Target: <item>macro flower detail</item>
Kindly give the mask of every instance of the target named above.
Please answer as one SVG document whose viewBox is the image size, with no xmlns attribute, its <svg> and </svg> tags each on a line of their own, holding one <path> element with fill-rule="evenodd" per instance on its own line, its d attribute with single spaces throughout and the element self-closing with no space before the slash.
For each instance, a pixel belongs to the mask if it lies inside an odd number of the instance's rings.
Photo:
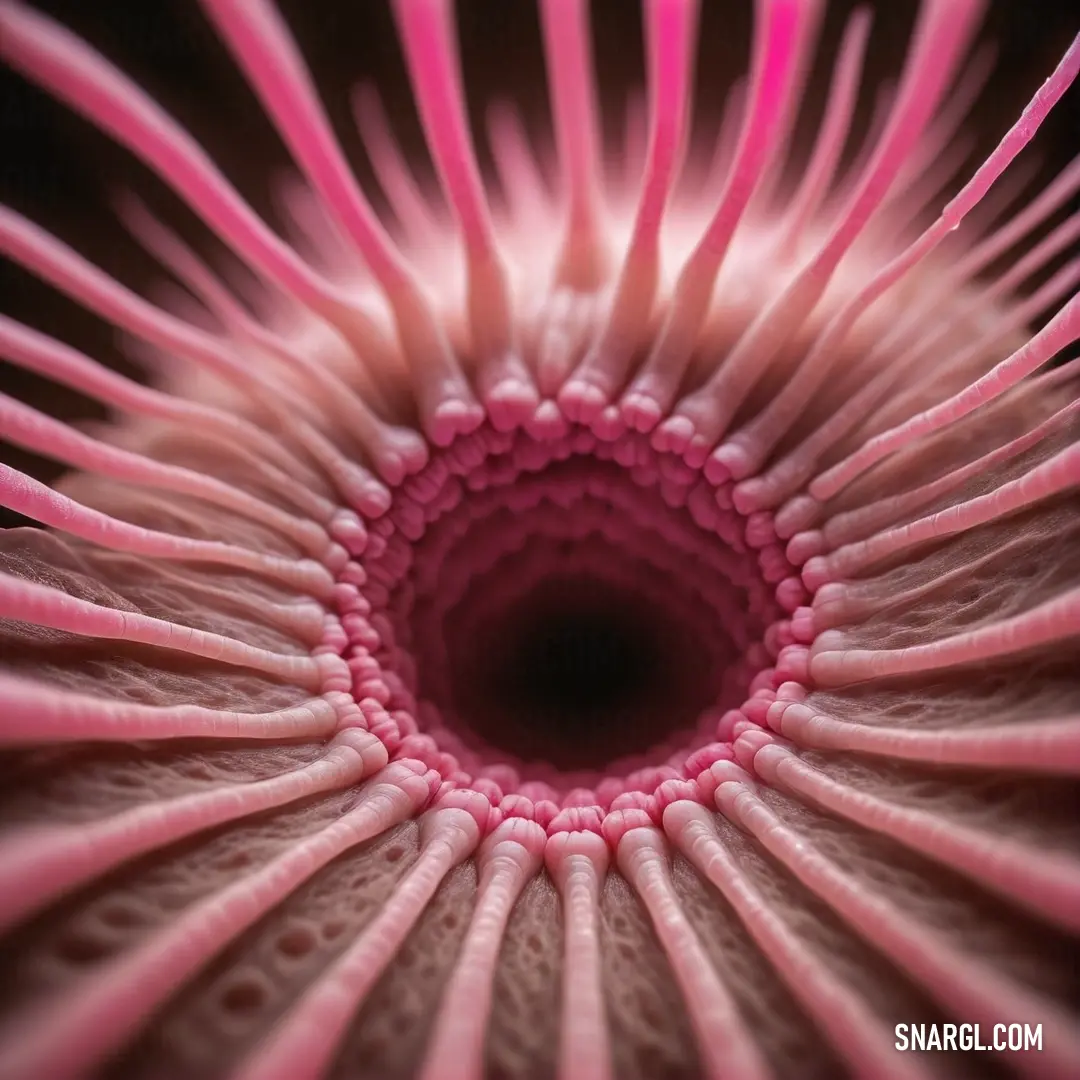
<svg viewBox="0 0 1080 1080">
<path fill-rule="evenodd" d="M 553 149 L 504 102 L 489 110 L 484 154 L 474 140 L 451 0 L 392 0 L 393 21 L 437 184 L 425 181 L 374 86 L 359 86 L 350 104 L 371 177 L 360 176 L 287 22 L 269 0 L 200 0 L 200 8 L 296 165 L 279 190 L 290 239 L 246 201 L 194 134 L 104 55 L 31 5 L 0 0 L 3 62 L 113 140 L 171 189 L 218 245 L 213 257 L 133 192 L 116 197 L 118 224 L 181 290 L 158 302 L 123 283 L 45 223 L 0 206 L 0 253 L 130 342 L 146 373 L 136 380 L 53 329 L 0 315 L 0 440 L 68 470 L 54 484 L 0 463 L 0 507 L 29 521 L 0 534 L 0 1078 L 390 1078 L 927 1077 L 1002 1069 L 1045 1078 L 1080 1076 L 1078 779 L 1080 775 L 1080 363 L 1067 352 L 1080 336 L 1080 158 L 1031 197 L 1015 165 L 1080 71 L 1079 37 L 983 162 L 958 180 L 953 144 L 988 72 L 980 0 L 921 0 L 901 74 L 857 138 L 874 12 L 860 7 L 845 22 L 806 162 L 789 168 L 826 9 L 821 0 L 754 0 L 750 64 L 711 140 L 692 137 L 700 11 L 696 0 L 644 0 L 645 96 L 630 102 L 619 154 L 607 151 L 587 0 L 538 0 Z M 1042 1046 L 971 1055 L 900 1053 L 897 1025 L 1038 1026 Z M 107 408 L 107 424 L 71 423 L 9 391 L 15 370 Z"/>
</svg>

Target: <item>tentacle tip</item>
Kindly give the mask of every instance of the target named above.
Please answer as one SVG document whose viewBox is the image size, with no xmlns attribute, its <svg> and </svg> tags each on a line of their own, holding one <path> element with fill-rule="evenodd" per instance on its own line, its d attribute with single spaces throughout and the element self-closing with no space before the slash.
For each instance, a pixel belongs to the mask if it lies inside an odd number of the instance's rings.
<svg viewBox="0 0 1080 1080">
<path fill-rule="evenodd" d="M 485 419 L 484 408 L 478 403 L 461 397 L 441 402 L 434 410 L 427 425 L 429 437 L 434 444 L 441 448 L 448 447 L 457 437 L 471 434 L 479 428 Z"/>
<path fill-rule="evenodd" d="M 792 633 L 798 643 L 808 644 L 814 640 L 815 632 L 815 621 L 813 609 L 807 606 L 798 606 L 792 614 L 791 623 Z"/>
<path fill-rule="evenodd" d="M 473 789 L 455 787 L 451 790 L 445 791 L 441 789 L 433 805 L 433 810 L 437 815 L 440 811 L 451 810 L 464 811 L 474 822 L 481 836 L 486 835 L 493 807 L 486 796 Z"/>
<path fill-rule="evenodd" d="M 702 804 L 702 794 L 694 783 L 692 793 L 671 801 L 663 808 L 662 823 L 664 832 L 676 841 L 683 836 L 686 830 L 691 824 L 698 823 L 708 826 L 710 817 L 707 810 Z"/>
<path fill-rule="evenodd" d="M 739 448 L 729 443 L 716 448 L 709 456 L 704 465 L 704 473 L 707 480 L 712 484 L 719 485 L 731 480 L 741 479 L 745 472 L 740 472 L 739 466 L 741 457 Z"/>
<path fill-rule="evenodd" d="M 833 580 L 826 558 L 818 554 L 807 559 L 803 565 L 801 575 L 804 585 L 812 594 L 827 583 Z"/>
<path fill-rule="evenodd" d="M 617 852 L 624 836 L 633 830 L 642 828 L 655 829 L 655 823 L 651 815 L 643 808 L 637 807 L 612 811 L 605 816 L 602 826 L 602 834 L 610 849 Z"/>
<path fill-rule="evenodd" d="M 690 439 L 688 443 L 680 452 L 684 462 L 689 468 L 696 470 L 703 470 L 706 466 L 712 446 L 711 442 L 702 435 L 695 432 Z M 718 484 L 725 483 L 726 477 L 714 482 Z"/>
<path fill-rule="evenodd" d="M 412 430 L 396 428 L 386 437 L 388 448 L 405 473 L 410 476 L 415 475 L 426 467 L 430 458 L 428 444 L 421 434 Z"/>
<path fill-rule="evenodd" d="M 688 416 L 677 415 L 666 418 L 652 433 L 651 445 L 659 452 L 668 452 L 683 455 L 688 448 L 695 434 L 695 426 Z"/>
<path fill-rule="evenodd" d="M 739 483 L 750 477 L 760 464 L 751 454 L 747 447 L 736 442 L 728 441 L 716 449 L 710 458 L 710 462 L 715 461 L 725 469 L 728 477 Z"/>
<path fill-rule="evenodd" d="M 757 511 L 746 515 L 745 539 L 748 545 L 756 550 L 775 544 L 777 540 L 773 518 L 767 511 Z"/>
<path fill-rule="evenodd" d="M 775 592 L 775 598 L 782 610 L 791 615 L 808 599 L 807 593 L 800 578 L 796 576 L 790 576 L 783 579 L 777 586 Z"/>
<path fill-rule="evenodd" d="M 805 567 L 813 560 L 825 552 L 825 543 L 823 534 L 818 530 L 811 530 L 798 533 L 789 540 L 786 549 L 786 556 L 793 567 Z"/>
<path fill-rule="evenodd" d="M 485 395 L 484 402 L 490 422 L 497 432 L 508 432 L 524 426 L 535 414 L 540 404 L 538 392 L 532 384 L 520 378 L 507 378 L 502 380 Z"/>
<path fill-rule="evenodd" d="M 557 401 L 564 414 L 571 420 L 578 423 L 592 424 L 609 403 L 609 397 L 600 387 L 582 378 L 571 378 L 558 392 Z"/>
<path fill-rule="evenodd" d="M 402 457 L 393 451 L 384 449 L 378 452 L 375 457 L 375 465 L 380 476 L 392 487 L 397 487 L 403 482 L 407 474 L 406 465 Z"/>
<path fill-rule="evenodd" d="M 733 507 L 746 516 L 771 509 L 774 504 L 770 500 L 768 484 L 759 476 L 736 482 L 732 492 Z"/>
<path fill-rule="evenodd" d="M 604 407 L 591 423 L 590 427 L 592 432 L 602 441 L 610 443 L 620 439 L 626 434 L 626 425 L 617 407 L 613 405 Z"/>
<path fill-rule="evenodd" d="M 526 431 L 532 438 L 542 442 L 550 442 L 564 437 L 570 430 L 568 422 L 555 400 L 548 399 L 540 402 L 531 417 L 526 424 Z"/>
<path fill-rule="evenodd" d="M 624 397 L 619 407 L 623 419 L 629 428 L 642 434 L 648 434 L 654 431 L 663 418 L 663 411 L 658 402 L 643 393 L 635 392 Z"/>
<path fill-rule="evenodd" d="M 585 860 L 592 866 L 597 876 L 602 877 L 606 872 L 610 859 L 608 845 L 599 831 L 583 830 L 551 832 L 549 827 L 549 834 L 545 845 L 544 860 L 549 873 L 558 885 L 563 886 L 577 858 Z"/>
<path fill-rule="evenodd" d="M 752 786 L 753 782 L 749 773 L 735 760 L 733 752 L 731 757 L 719 759 L 698 775 L 695 781 L 696 786 L 702 800 L 707 804 L 712 803 L 718 788 L 725 783 L 734 782 Z"/>
<path fill-rule="evenodd" d="M 776 664 L 775 677 L 782 682 L 792 681 L 806 684 L 810 677 L 810 656 L 809 651 L 805 646 L 797 645 L 791 645 L 782 650 Z"/>
<path fill-rule="evenodd" d="M 755 773 L 754 764 L 756 754 L 763 747 L 772 744 L 772 736 L 760 728 L 742 731 L 733 743 L 733 751 L 735 760 L 750 774 Z"/>
</svg>

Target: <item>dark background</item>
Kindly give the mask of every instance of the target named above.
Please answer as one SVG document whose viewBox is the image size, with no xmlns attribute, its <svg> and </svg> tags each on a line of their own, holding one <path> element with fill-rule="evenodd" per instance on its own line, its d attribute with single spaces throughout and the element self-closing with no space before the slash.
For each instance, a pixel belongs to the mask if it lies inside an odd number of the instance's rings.
<svg viewBox="0 0 1080 1080">
<path fill-rule="evenodd" d="M 288 167 L 286 152 L 194 0 L 37 0 L 34 7 L 55 17 L 94 45 L 151 94 L 196 136 L 258 212 L 279 228 L 271 181 Z M 215 243 L 176 196 L 131 156 L 10 71 L 0 69 L 0 199 L 44 225 L 116 277 L 151 296 L 165 274 L 118 226 L 108 205 L 111 193 L 129 187 L 202 250 L 213 255 Z M 348 90 L 359 79 L 375 80 L 410 159 L 429 167 L 388 3 L 383 0 L 280 0 L 280 7 L 312 70 L 341 141 L 377 208 L 381 203 L 349 115 Z M 535 5 L 527 0 L 458 0 L 458 28 L 467 92 L 481 160 L 485 159 L 483 107 L 495 97 L 507 97 L 520 106 L 535 138 L 549 142 L 543 49 Z M 992 0 L 979 40 L 996 43 L 998 63 L 966 126 L 978 139 L 967 172 L 990 150 L 1061 56 L 1080 25 L 1074 0 Z M 725 91 L 748 66 L 752 7 L 750 0 L 703 0 L 696 74 L 694 133 L 714 135 Z M 118 349 L 112 329 L 10 264 L 0 263 L 0 305 L 5 313 L 43 329 L 130 374 L 139 374 Z M 640 12 L 633 0 L 593 0 L 593 35 L 606 138 L 614 145 L 621 135 L 626 92 L 643 81 L 644 63 Z M 870 104 L 874 84 L 900 71 L 917 8 L 915 0 L 882 0 L 871 4 L 875 16 L 863 85 L 863 103 Z M 800 121 L 794 169 L 807 152 L 819 118 L 841 29 L 855 4 L 834 0 L 828 10 Z M 1035 144 L 1043 162 L 1029 189 L 1036 191 L 1080 149 L 1080 88 L 1074 86 L 1046 123 Z M 77 395 L 0 363 L 0 388 L 54 414 L 74 419 L 102 417 L 101 409 Z M 7 447 L 3 460 L 43 478 L 54 476 L 58 468 Z M 848 148 L 857 147 L 869 121 L 869 109 L 861 109 Z"/>
</svg>

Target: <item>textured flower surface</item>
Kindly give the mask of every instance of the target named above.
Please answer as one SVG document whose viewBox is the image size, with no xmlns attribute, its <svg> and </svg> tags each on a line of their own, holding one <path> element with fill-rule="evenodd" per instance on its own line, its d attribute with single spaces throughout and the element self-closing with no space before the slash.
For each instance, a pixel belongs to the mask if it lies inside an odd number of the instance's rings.
<svg viewBox="0 0 1080 1080">
<path fill-rule="evenodd" d="M 1011 166 L 1078 74 L 1077 41 L 981 166 L 956 183 L 958 131 L 990 68 L 973 43 L 984 11 L 978 0 L 922 0 L 902 71 L 856 138 L 872 14 L 857 10 L 843 27 L 811 150 L 793 180 L 788 159 L 825 13 L 817 0 L 755 0 L 750 66 L 707 146 L 689 139 L 699 12 L 694 0 L 648 0 L 642 8 L 648 89 L 630 108 L 619 154 L 604 153 L 585 0 L 539 2 L 554 141 L 549 154 L 508 107 L 489 112 L 490 177 L 474 149 L 450 0 L 396 0 L 392 11 L 437 184 L 421 179 L 370 86 L 352 101 L 371 176 L 357 180 L 286 22 L 266 0 L 202 0 L 202 7 L 303 176 L 282 186 L 290 243 L 248 204 L 188 130 L 90 45 L 29 6 L 0 3 L 2 59 L 143 161 L 229 250 L 209 259 L 133 196 L 117 204 L 124 226 L 185 291 L 158 305 L 16 210 L 0 209 L 2 254 L 134 341 L 153 378 L 137 382 L 57 336 L 0 316 L 4 379 L 19 369 L 102 404 L 111 421 L 79 426 L 2 392 L 0 439 L 71 470 L 53 485 L 0 464 L 0 504 L 36 524 L 0 534 L 0 1078 L 12 1080 L 82 1077 L 396 1078 L 923 1077 L 1009 1070 L 1038 1077 L 1080 1076 L 1080 860 L 1076 783 L 1080 775 L 1080 367 L 1061 353 L 1080 337 L 1078 161 L 1031 197 Z M 896 1024 L 1040 1025 L 1041 1049 L 905 1055 L 894 1047 Z"/>
</svg>

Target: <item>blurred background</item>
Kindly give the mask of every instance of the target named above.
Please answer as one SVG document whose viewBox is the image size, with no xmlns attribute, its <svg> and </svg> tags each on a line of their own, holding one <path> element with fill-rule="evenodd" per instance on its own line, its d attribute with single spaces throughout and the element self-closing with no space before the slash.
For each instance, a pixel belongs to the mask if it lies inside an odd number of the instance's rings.
<svg viewBox="0 0 1080 1080">
<path fill-rule="evenodd" d="M 10 71 L 0 69 L 0 200 L 40 223 L 123 282 L 155 299 L 166 274 L 117 224 L 109 202 L 113 192 L 134 189 L 146 203 L 214 262 L 221 248 L 177 197 L 130 155 Z M 80 34 L 144 88 L 198 138 L 224 172 L 274 228 L 282 228 L 274 187 L 290 166 L 284 148 L 194 0 L 35 0 L 34 6 Z M 313 72 L 338 136 L 376 208 L 385 207 L 352 122 L 348 91 L 362 79 L 377 84 L 398 138 L 424 178 L 431 173 L 388 3 L 383 0 L 280 0 L 280 8 Z M 463 0 L 458 5 L 459 41 L 472 122 L 482 163 L 488 162 L 483 128 L 485 107 L 498 97 L 516 104 L 540 147 L 551 145 L 541 36 L 536 8 L 530 0 Z M 1080 25 L 1075 0 L 991 0 L 979 40 L 996 48 L 996 65 L 964 128 L 971 148 L 961 176 L 966 177 L 996 143 L 1061 56 Z M 692 140 L 712 145 L 727 89 L 748 67 L 752 20 L 752 0 L 702 0 Z M 593 33 L 606 154 L 620 153 L 627 99 L 644 81 L 641 10 L 628 0 L 592 0 Z M 111 328 L 11 264 L 0 262 L 0 309 L 63 340 L 132 376 L 140 370 L 125 357 Z M 917 10 L 916 0 L 877 0 L 861 100 L 846 159 L 854 157 L 870 122 L 875 86 L 900 72 Z M 855 3 L 837 0 L 829 3 L 787 170 L 795 176 L 813 143 L 841 31 Z M 1031 170 L 1027 190 L 1036 193 L 1080 148 L 1080 86 L 1074 86 L 1021 160 Z M 75 394 L 0 362 L 0 389 L 66 419 L 103 420 L 103 409 Z M 2 460 L 48 481 L 61 470 L 52 463 L 5 446 Z M 1070 253 L 1064 253 L 1032 286 L 1057 269 Z M 1066 207 L 1046 223 L 1047 230 L 1070 212 Z M 0 526 L 18 520 L 0 509 Z"/>
</svg>

